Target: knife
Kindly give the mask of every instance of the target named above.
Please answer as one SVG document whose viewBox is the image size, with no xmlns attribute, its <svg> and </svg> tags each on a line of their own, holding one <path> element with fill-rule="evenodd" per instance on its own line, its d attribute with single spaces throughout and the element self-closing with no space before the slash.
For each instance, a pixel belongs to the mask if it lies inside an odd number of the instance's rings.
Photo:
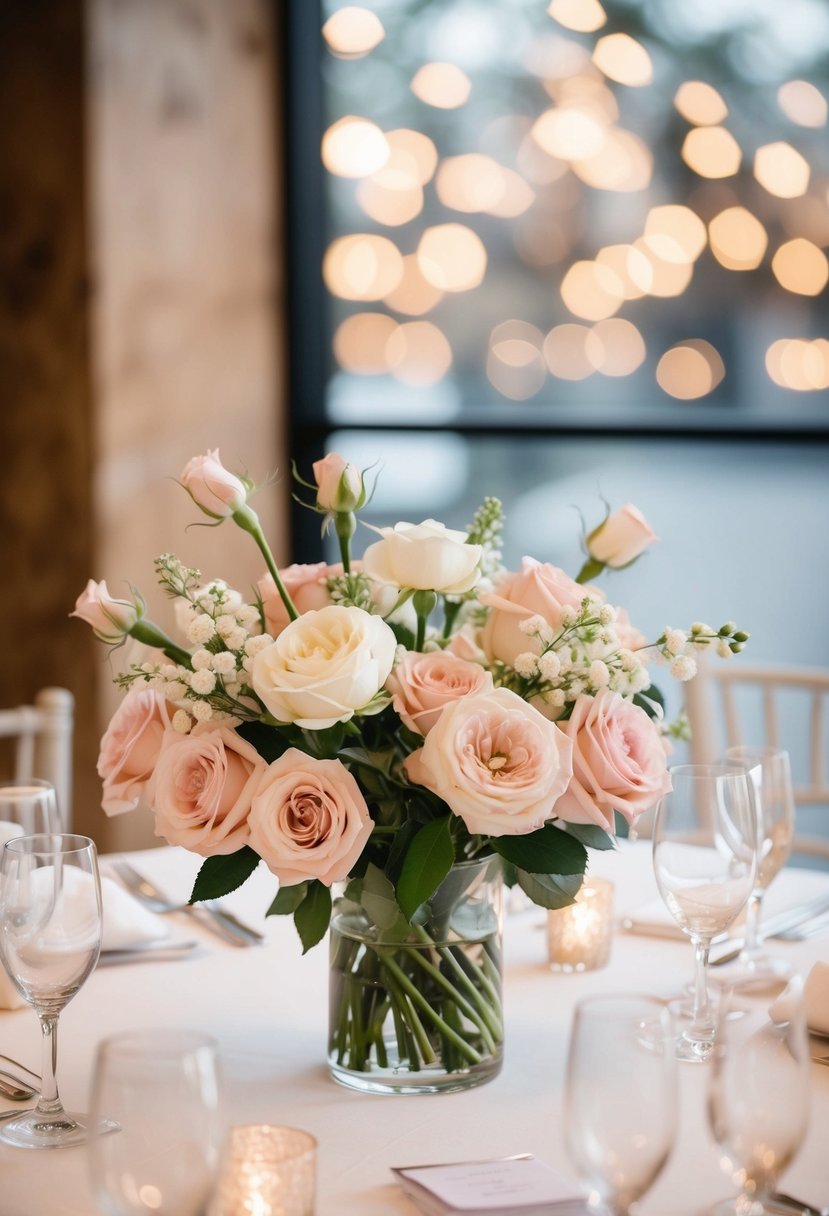
<svg viewBox="0 0 829 1216">
<path fill-rule="evenodd" d="M 761 927 L 763 938 L 770 937 L 792 930 L 812 919 L 829 912 L 829 896 L 824 895 L 802 905 L 787 910 L 769 918 Z M 730 947 L 726 952 L 709 959 L 709 966 L 718 966 L 733 960 L 738 957 L 745 943 L 743 939 L 735 939 L 730 943 Z"/>
<path fill-rule="evenodd" d="M 179 958 L 197 946 L 197 942 L 192 940 L 176 942 L 169 942 L 161 940 L 121 949 L 102 950 L 99 956 L 98 967 L 126 963 L 146 961 L 160 961 Z"/>
</svg>

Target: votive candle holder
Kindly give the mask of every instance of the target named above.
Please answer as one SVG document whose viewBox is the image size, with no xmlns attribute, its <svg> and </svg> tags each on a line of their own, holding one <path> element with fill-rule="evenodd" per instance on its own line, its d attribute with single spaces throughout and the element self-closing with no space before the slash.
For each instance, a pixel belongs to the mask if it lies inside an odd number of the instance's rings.
<svg viewBox="0 0 829 1216">
<path fill-rule="evenodd" d="M 563 908 L 548 911 L 548 953 L 550 968 L 555 971 L 580 972 L 601 968 L 608 962 L 613 934 L 614 886 L 608 879 L 592 877 L 584 881 L 573 904 Z"/>
<path fill-rule="evenodd" d="M 308 1132 L 295 1128 L 264 1124 L 248 1124 L 234 1127 L 230 1130 L 216 1188 L 208 1211 L 210 1216 L 313 1216 L 315 1200 L 316 1160 L 317 1141 Z"/>
</svg>

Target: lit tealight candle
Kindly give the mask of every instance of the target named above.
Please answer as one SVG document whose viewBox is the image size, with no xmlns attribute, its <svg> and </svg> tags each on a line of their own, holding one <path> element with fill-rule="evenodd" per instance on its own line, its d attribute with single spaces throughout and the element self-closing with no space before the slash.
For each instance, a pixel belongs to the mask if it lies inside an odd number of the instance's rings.
<svg viewBox="0 0 829 1216">
<path fill-rule="evenodd" d="M 613 930 L 613 885 L 609 880 L 593 877 L 584 881 L 573 904 L 564 908 L 548 911 L 548 946 L 550 966 L 553 970 L 569 972 L 590 970 L 603 967 L 608 962 Z"/>
<path fill-rule="evenodd" d="M 208 1210 L 210 1216 L 313 1216 L 314 1206 L 316 1158 L 316 1140 L 308 1133 L 299 1129 L 269 1125 L 245 1125 L 232 1128 L 228 1140 L 217 1186 Z"/>
</svg>

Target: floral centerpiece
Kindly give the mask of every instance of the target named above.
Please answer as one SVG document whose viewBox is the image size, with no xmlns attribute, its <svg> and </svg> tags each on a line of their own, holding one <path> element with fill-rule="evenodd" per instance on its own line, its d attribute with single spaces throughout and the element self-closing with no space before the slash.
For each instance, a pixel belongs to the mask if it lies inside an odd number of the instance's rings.
<svg viewBox="0 0 829 1216">
<path fill-rule="evenodd" d="M 74 611 L 113 647 L 132 637 L 152 650 L 116 678 L 126 693 L 102 740 L 98 767 L 108 815 L 144 807 L 154 816 L 156 835 L 205 857 L 190 900 L 225 896 L 264 862 L 279 881 L 269 914 L 292 914 L 305 951 L 321 940 L 332 923 L 331 1065 L 337 1079 L 369 1088 L 442 1088 L 487 1079 L 500 1065 L 503 1026 L 500 1001 L 500 884 L 502 876 L 542 908 L 572 903 L 584 876 L 589 850 L 612 847 L 617 815 L 632 825 L 669 787 L 665 721 L 648 662 L 655 656 L 681 681 L 694 676 L 696 651 L 712 645 L 724 656 L 740 651 L 748 637 L 732 624 L 666 630 L 649 642 L 590 580 L 635 561 L 656 537 L 632 504 L 610 513 L 585 538 L 586 560 L 577 577 L 527 556 L 518 571 L 504 570 L 500 559 L 501 503 L 487 497 L 464 533 L 432 520 L 376 529 L 359 562 L 351 556 L 357 516 L 369 496 L 366 475 L 334 453 L 313 465 L 313 484 L 296 477 L 339 542 L 341 563 L 277 567 L 250 500 L 254 485 L 223 468 L 217 451 L 190 460 L 179 481 L 215 526 L 230 518 L 256 542 L 265 567 L 250 597 L 166 554 L 155 561 L 159 584 L 174 599 L 180 642 L 149 621 L 142 596 L 111 597 L 105 582 L 89 582 Z"/>
</svg>

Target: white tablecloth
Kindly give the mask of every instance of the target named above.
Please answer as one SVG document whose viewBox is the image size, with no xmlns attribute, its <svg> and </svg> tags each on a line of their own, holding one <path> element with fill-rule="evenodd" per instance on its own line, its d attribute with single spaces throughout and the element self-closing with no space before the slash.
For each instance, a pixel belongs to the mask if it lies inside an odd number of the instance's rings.
<svg viewBox="0 0 829 1216">
<path fill-rule="evenodd" d="M 227 1123 L 268 1122 L 304 1127 L 319 1141 L 318 1216 L 413 1216 L 415 1209 L 393 1182 L 389 1166 L 532 1153 L 574 1179 L 563 1147 L 563 1074 L 573 1003 L 587 995 L 624 990 L 676 993 L 692 976 L 691 944 L 617 933 L 608 967 L 580 975 L 553 974 L 547 967 L 543 912 L 533 909 L 506 917 L 506 1053 L 501 1076 L 476 1090 L 436 1096 L 371 1096 L 351 1092 L 330 1081 L 324 1064 L 327 1009 L 327 947 L 324 942 L 303 958 L 291 919 L 269 918 L 266 946 L 243 950 L 226 945 L 177 913 L 176 937 L 198 936 L 200 947 L 184 960 L 100 968 L 60 1017 L 59 1083 L 66 1106 L 85 1109 L 95 1045 L 103 1035 L 131 1028 L 176 1025 L 202 1028 L 218 1039 L 225 1068 Z M 679 1138 L 667 1167 L 641 1206 L 642 1216 L 694 1216 L 733 1191 L 705 1122 L 707 1065 L 682 1064 Z M 0 1216 L 90 1216 L 94 1211 L 83 1148 L 38 1153 L 0 1146 Z M 812 1064 L 812 1120 L 801 1152 L 784 1177 L 785 1189 L 813 1203 L 829 1204 L 829 1067 Z M 592 871 L 614 879 L 619 914 L 655 896 L 648 845 L 622 842 L 618 853 L 591 855 Z M 182 851 L 165 849 L 133 855 L 132 861 L 171 893 L 186 896 L 200 859 Z M 0 1051 L 39 1068 L 39 1029 L 33 1011 L 0 1012 Z M 226 902 L 241 915 L 261 926 L 276 883 L 261 865 L 252 879 Z M 829 890 L 829 874 L 791 870 L 780 875 L 769 894 L 790 903 Z M 829 960 L 828 933 L 800 943 L 770 943 L 805 975 L 817 959 Z"/>
</svg>

